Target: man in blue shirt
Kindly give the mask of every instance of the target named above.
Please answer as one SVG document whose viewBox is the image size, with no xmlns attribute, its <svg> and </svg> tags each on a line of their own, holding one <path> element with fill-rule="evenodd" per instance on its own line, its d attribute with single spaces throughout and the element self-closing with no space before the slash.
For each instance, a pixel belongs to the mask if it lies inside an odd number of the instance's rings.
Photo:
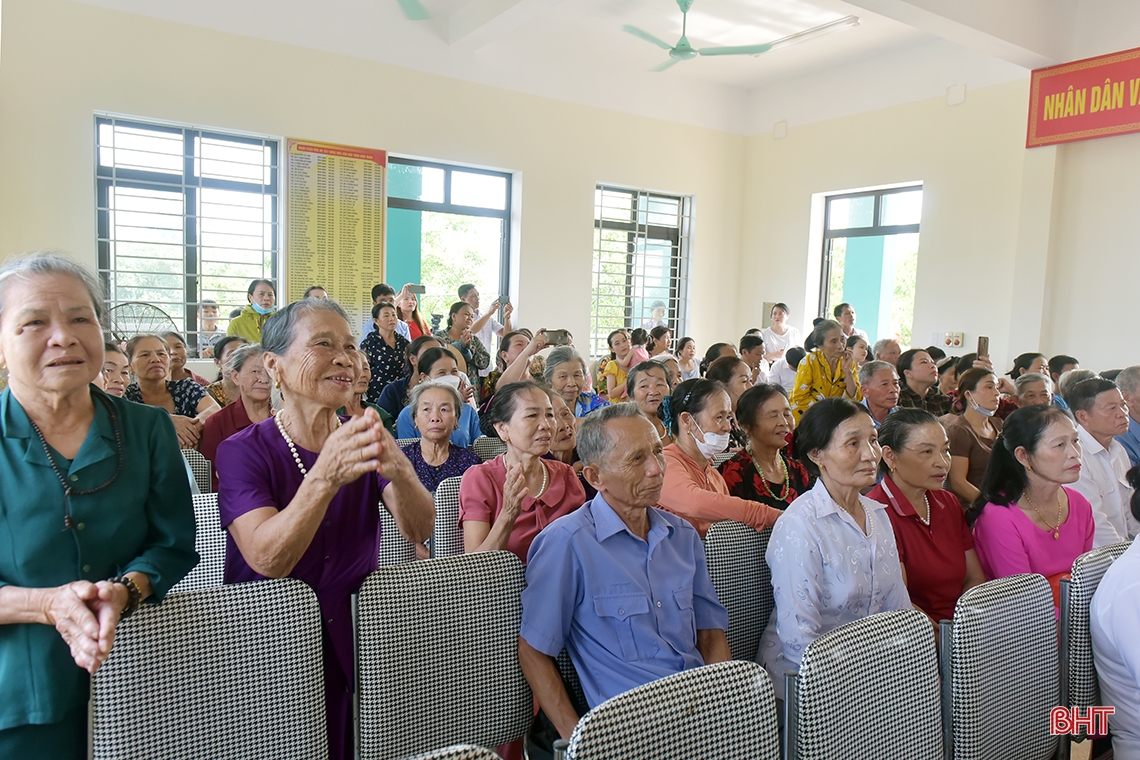
<svg viewBox="0 0 1140 760">
<path fill-rule="evenodd" d="M 1133 467 L 1140 463 L 1140 364 L 1123 369 L 1116 377 L 1115 382 L 1123 397 L 1129 411 L 1129 427 L 1128 432 L 1115 438 L 1124 446 Z"/>
<path fill-rule="evenodd" d="M 578 510 L 553 522 L 536 537 L 529 551 L 519 647 L 521 667 L 544 712 L 562 737 L 569 738 L 579 718 L 559 676 L 555 659 L 565 646 L 575 667 L 590 707 L 638 686 L 684 670 L 731 659 L 725 632 L 729 620 L 711 582 L 700 537 L 688 522 L 654 507 L 661 493 L 666 465 L 661 442 L 651 423 L 630 403 L 597 409 L 585 418 L 578 434 L 578 452 L 584 464 L 583 475 L 599 494 Z"/>
</svg>

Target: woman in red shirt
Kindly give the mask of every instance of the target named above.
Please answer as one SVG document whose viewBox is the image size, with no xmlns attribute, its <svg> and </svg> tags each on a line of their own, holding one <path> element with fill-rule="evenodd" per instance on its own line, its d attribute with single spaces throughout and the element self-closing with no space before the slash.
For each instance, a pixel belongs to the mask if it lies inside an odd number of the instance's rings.
<svg viewBox="0 0 1140 760">
<path fill-rule="evenodd" d="M 894 532 L 904 579 L 913 603 L 935 621 L 952 618 L 957 600 L 964 591 L 986 580 L 974 548 L 972 535 L 967 525 L 957 496 L 941 488 L 950 468 L 950 447 L 945 430 L 934 416 L 921 409 L 907 408 L 889 415 L 878 431 L 884 465 L 889 472 L 867 497 L 886 505 Z"/>
<path fill-rule="evenodd" d="M 270 380 L 263 366 L 264 351 L 259 344 L 247 344 L 231 352 L 225 371 L 238 389 L 240 394 L 234 402 L 207 418 L 200 440 L 199 450 L 206 459 L 214 463 L 220 443 L 234 434 L 272 416 Z M 212 490 L 217 493 L 219 485 L 216 466 L 212 473 Z"/>
</svg>

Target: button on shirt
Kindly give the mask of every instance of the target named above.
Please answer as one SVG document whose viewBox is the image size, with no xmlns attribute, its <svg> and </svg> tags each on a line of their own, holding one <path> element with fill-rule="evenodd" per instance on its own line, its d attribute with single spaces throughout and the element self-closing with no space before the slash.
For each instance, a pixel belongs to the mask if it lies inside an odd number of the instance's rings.
<svg viewBox="0 0 1140 760">
<path fill-rule="evenodd" d="M 1131 514 L 1130 503 L 1133 489 L 1127 484 L 1126 475 L 1130 465 L 1127 452 L 1119 442 L 1112 440 L 1107 450 L 1082 426 L 1078 426 L 1078 434 L 1084 457 L 1079 480 L 1071 486 L 1087 498 L 1092 508 L 1095 526 L 1094 548 L 1129 540 L 1136 536 L 1138 526 Z"/>
<path fill-rule="evenodd" d="M 1116 760 L 1140 760 L 1140 641 L 1135 633 L 1140 629 L 1140 542 L 1133 542 L 1132 546 L 1108 569 L 1100 583 L 1090 605 L 1090 627 L 1095 665 L 1101 688 L 1102 704 L 1115 707 L 1115 714 L 1109 717 Z"/>
<path fill-rule="evenodd" d="M 820 479 L 813 488 L 792 503 L 775 524 L 765 557 L 771 571 L 776 607 L 763 635 L 757 659 L 771 674 L 777 697 L 783 698 L 784 673 L 798 670 L 805 647 L 820 636 L 844 624 L 875 614 L 913 607 L 902 578 L 894 534 L 885 506 L 863 496 L 859 497 L 872 529 L 866 536 L 850 514 L 836 503 Z"/>
<path fill-rule="evenodd" d="M 520 636 L 535 649 L 555 658 L 565 646 L 580 678 L 587 701 L 591 707 L 621 693 L 663 677 L 705 664 L 696 646 L 697 630 L 727 629 L 728 613 L 720 604 L 707 569 L 702 542 L 694 529 L 684 520 L 652 507 L 648 509 L 648 542 L 633 534 L 600 494 L 577 511 L 555 521 L 535 538 L 529 552 Z"/>
</svg>

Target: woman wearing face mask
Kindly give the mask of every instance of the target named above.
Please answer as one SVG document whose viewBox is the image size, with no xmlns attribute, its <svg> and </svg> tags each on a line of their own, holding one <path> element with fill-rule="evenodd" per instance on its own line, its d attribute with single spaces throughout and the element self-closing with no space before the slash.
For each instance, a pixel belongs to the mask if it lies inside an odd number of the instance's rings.
<svg viewBox="0 0 1140 760">
<path fill-rule="evenodd" d="M 230 321 L 227 331 L 227 335 L 239 335 L 251 343 L 259 343 L 261 338 L 261 331 L 265 323 L 275 311 L 276 293 L 274 284 L 269 279 L 256 279 L 251 282 L 247 292 L 248 305 L 243 309 L 239 315 Z"/>
<path fill-rule="evenodd" d="M 959 379 L 955 413 L 940 418 L 950 442 L 951 462 L 948 481 L 949 489 L 959 497 L 963 509 L 967 509 L 978 498 L 993 447 L 1002 430 L 1003 422 L 994 416 L 1000 401 L 996 376 L 989 370 L 974 368 L 963 373 Z"/>
<path fill-rule="evenodd" d="M 445 348 L 430 348 L 420 356 L 418 362 L 418 378 L 416 384 L 430 380 L 440 382 L 453 387 L 462 397 L 466 388 L 462 386 L 457 362 L 452 354 Z M 473 408 L 465 403 L 460 405 L 460 414 L 458 428 L 450 435 L 451 443 L 461 447 L 469 447 L 474 439 L 481 435 L 478 416 Z M 411 406 L 406 406 L 400 411 L 397 421 L 397 432 L 400 439 L 419 438 L 420 434 L 413 424 L 413 410 Z"/>
<path fill-rule="evenodd" d="M 771 526 L 782 512 L 767 505 L 732 496 L 722 475 L 711 466 L 711 459 L 727 449 L 731 427 L 732 413 L 728 394 L 719 383 L 706 379 L 683 381 L 673 393 L 672 399 L 674 443 L 664 449 L 667 466 L 659 505 L 689 521 L 703 537 L 712 523 L 722 520 L 732 520 L 744 523 L 759 531 Z"/>
</svg>

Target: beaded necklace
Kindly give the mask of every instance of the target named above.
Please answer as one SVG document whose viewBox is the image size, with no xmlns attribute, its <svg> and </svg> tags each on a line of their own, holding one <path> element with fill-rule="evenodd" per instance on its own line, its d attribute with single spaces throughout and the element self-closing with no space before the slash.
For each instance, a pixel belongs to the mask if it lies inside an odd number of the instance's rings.
<svg viewBox="0 0 1140 760">
<path fill-rule="evenodd" d="M 276 425 L 287 445 L 303 477 L 307 477 L 308 471 L 302 462 L 296 447 L 293 441 L 286 431 L 283 424 L 281 413 L 274 416 Z M 337 420 L 337 428 L 341 427 L 342 423 L 338 415 Z"/>
<path fill-rule="evenodd" d="M 75 489 L 69 485 L 64 475 L 60 469 L 40 429 L 29 417 L 29 421 L 39 440 L 46 456 L 53 471 L 64 489 L 64 501 L 65 513 L 63 531 L 71 530 L 75 524 L 71 515 L 70 500 L 71 495 L 80 496 L 91 495 L 108 487 L 117 480 L 123 468 L 124 462 L 122 439 L 122 433 L 112 403 L 106 398 L 100 395 L 94 395 L 103 403 L 109 414 L 116 441 L 116 469 L 109 479 L 95 488 L 84 490 Z"/>
<path fill-rule="evenodd" d="M 778 456 L 783 469 L 783 491 L 781 495 L 777 496 L 772 490 L 769 484 L 769 481 L 752 452 L 750 450 L 749 454 L 752 459 L 754 467 L 760 476 L 763 489 L 772 499 L 782 502 L 786 502 L 790 494 L 790 476 L 788 466 L 782 454 Z"/>
</svg>

